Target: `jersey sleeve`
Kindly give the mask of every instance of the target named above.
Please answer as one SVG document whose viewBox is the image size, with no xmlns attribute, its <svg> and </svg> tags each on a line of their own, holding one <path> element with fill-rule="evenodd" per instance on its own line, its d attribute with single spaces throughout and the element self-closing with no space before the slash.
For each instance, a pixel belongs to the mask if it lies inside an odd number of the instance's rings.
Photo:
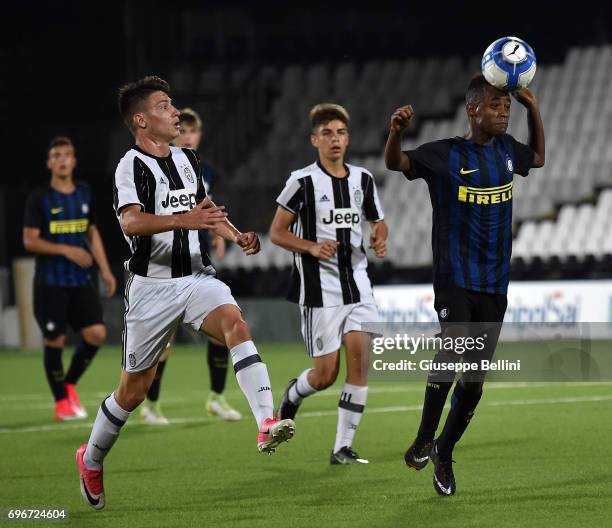
<svg viewBox="0 0 612 528">
<path fill-rule="evenodd" d="M 35 228 L 42 229 L 43 220 L 42 203 L 42 193 L 37 189 L 30 194 L 26 202 L 24 214 L 24 227 Z"/>
<path fill-rule="evenodd" d="M 135 181 L 134 169 L 136 157 L 129 159 L 126 155 L 120 162 L 116 170 L 114 180 L 114 205 L 115 211 L 118 217 L 123 208 L 129 205 L 140 205 L 142 211 L 145 207 L 138 194 Z"/>
<path fill-rule="evenodd" d="M 513 171 L 521 176 L 526 177 L 531 169 L 535 154 L 535 153 L 531 147 L 518 141 L 513 136 L 507 135 L 511 143 L 513 154 Z"/>
<path fill-rule="evenodd" d="M 366 220 L 372 222 L 380 221 L 385 217 L 379 199 L 376 185 L 372 175 L 365 172 L 362 175 L 362 188 L 364 193 L 363 208 L 364 215 Z"/>
<path fill-rule="evenodd" d="M 276 199 L 277 204 L 293 214 L 297 214 L 301 208 L 304 202 L 304 190 L 299 178 L 291 176 L 287 181 L 284 188 Z"/>
<path fill-rule="evenodd" d="M 437 163 L 440 159 L 440 142 L 434 142 L 426 143 L 413 150 L 409 150 L 404 152 L 410 160 L 411 165 L 410 170 L 403 172 L 406 178 L 411 181 L 422 178 L 428 180 L 436 171 L 436 167 Z"/>
</svg>

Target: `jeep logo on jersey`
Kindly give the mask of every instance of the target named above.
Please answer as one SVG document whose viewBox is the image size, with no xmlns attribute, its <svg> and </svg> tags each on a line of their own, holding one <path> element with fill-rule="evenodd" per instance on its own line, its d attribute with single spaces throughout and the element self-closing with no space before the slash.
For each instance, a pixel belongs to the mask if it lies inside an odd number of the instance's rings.
<svg viewBox="0 0 612 528">
<path fill-rule="evenodd" d="M 177 190 L 168 191 L 160 203 L 161 209 L 159 214 L 171 214 L 179 212 L 185 212 L 190 210 L 196 206 L 196 194 L 186 189 L 179 189 Z"/>
<path fill-rule="evenodd" d="M 360 211 L 354 208 L 338 208 L 336 209 L 330 209 L 323 212 L 321 218 L 323 224 L 332 228 L 349 228 L 356 224 L 360 224 L 361 220 L 361 216 Z"/>
</svg>

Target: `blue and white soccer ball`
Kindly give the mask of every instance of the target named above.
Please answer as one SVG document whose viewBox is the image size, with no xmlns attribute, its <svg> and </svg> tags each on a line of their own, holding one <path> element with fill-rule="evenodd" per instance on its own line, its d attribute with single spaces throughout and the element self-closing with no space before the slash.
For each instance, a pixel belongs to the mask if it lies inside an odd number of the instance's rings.
<svg viewBox="0 0 612 528">
<path fill-rule="evenodd" d="M 524 41 L 518 37 L 508 36 L 494 41 L 486 50 L 482 58 L 481 69 L 486 80 L 498 89 L 510 92 L 527 87 L 534 78 L 536 71 L 536 59 L 533 49 Z"/>
</svg>

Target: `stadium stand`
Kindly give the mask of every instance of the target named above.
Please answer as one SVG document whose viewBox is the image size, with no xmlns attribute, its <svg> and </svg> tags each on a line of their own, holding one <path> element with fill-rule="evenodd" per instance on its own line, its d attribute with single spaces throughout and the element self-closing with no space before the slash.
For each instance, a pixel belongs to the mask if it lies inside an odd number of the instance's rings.
<svg viewBox="0 0 612 528">
<path fill-rule="evenodd" d="M 428 266 L 431 262 L 431 249 L 424 241 L 430 239 L 431 219 L 428 191 L 424 181 L 407 184 L 401 176 L 386 170 L 382 156 L 389 117 L 394 108 L 405 103 L 411 103 L 418 115 L 416 136 L 407 138 L 403 146 L 407 149 L 435 139 L 463 134 L 466 126 L 463 93 L 469 77 L 478 70 L 478 56 L 466 62 L 457 58 L 369 62 L 358 68 L 352 63 L 341 63 L 332 68 L 322 63 L 305 68 L 290 65 L 280 75 L 280 94 L 271 106 L 271 127 L 264 141 L 234 173 L 231 180 L 233 188 L 241 188 L 255 180 L 268 190 L 270 204 L 291 170 L 306 164 L 312 160 L 305 109 L 319 101 L 334 101 L 346 105 L 352 116 L 352 131 L 349 161 L 369 168 L 376 176 L 387 217 L 392 219 L 389 244 L 389 258 L 393 265 L 404 268 Z M 588 255 L 599 257 L 612 251 L 612 237 L 606 228 L 612 212 L 612 190 L 602 192 L 596 205 L 584 201 L 593 202 L 599 189 L 612 184 L 612 151 L 606 148 L 612 139 L 612 101 L 605 90 L 612 80 L 612 46 L 570 48 L 563 64 L 540 66 L 533 86 L 539 98 L 547 135 L 547 165 L 525 181 L 518 180 L 514 188 L 514 219 L 519 227 L 513 257 L 528 263 L 535 257 L 545 260 L 553 256 L 563 259 L 572 256 L 581 259 Z M 245 259 L 230 252 L 224 265 L 229 268 L 280 267 L 291 264 L 290 255 L 269 243 L 264 235 L 264 251 L 255 259 Z M 528 135 L 524 109 L 514 102 L 509 133 L 525 141 Z"/>
</svg>

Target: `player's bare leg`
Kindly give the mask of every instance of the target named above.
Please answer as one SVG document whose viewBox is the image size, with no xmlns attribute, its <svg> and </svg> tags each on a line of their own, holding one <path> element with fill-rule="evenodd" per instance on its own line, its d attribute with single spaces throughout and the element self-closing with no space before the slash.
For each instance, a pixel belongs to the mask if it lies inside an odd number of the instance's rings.
<svg viewBox="0 0 612 528">
<path fill-rule="evenodd" d="M 287 441 L 293 436 L 295 429 L 292 419 L 278 420 L 273 419 L 273 403 L 271 386 L 266 365 L 262 361 L 252 340 L 248 326 L 244 320 L 238 307 L 230 304 L 224 304 L 212 311 L 205 319 L 201 327 L 201 331 L 226 345 L 230 352 L 238 384 L 248 401 L 259 428 L 258 447 L 260 452 L 273 452 L 280 443 Z"/>
<path fill-rule="evenodd" d="M 276 412 L 276 417 L 280 419 L 288 418 L 294 419 L 303 399 L 317 392 L 325 389 L 332 385 L 336 380 L 339 372 L 339 352 L 337 351 L 325 355 L 313 358 L 314 362 L 313 367 L 305 370 L 296 378 L 291 379 L 288 384 L 281 399 L 281 402 Z"/>
<path fill-rule="evenodd" d="M 368 368 L 368 356 L 370 337 L 366 332 L 351 331 L 344 335 L 343 341 L 346 352 L 347 366 L 347 373 L 345 382 L 339 402 L 338 411 L 339 412 L 335 444 L 331 456 L 331 464 L 367 464 L 368 460 L 361 458 L 352 448 L 353 439 L 364 411 L 368 392 L 367 382 Z"/>
<path fill-rule="evenodd" d="M 115 442 L 122 427 L 128 419 L 131 413 L 144 399 L 155 374 L 156 365 L 144 371 L 133 373 L 122 371 L 119 386 L 114 393 L 110 395 L 103 401 L 96 417 L 88 443 L 80 446 L 76 454 L 78 468 L 80 476 L 81 492 L 83 497 L 93 509 L 102 509 L 105 504 L 105 497 L 103 483 L 103 461 Z"/>
</svg>

